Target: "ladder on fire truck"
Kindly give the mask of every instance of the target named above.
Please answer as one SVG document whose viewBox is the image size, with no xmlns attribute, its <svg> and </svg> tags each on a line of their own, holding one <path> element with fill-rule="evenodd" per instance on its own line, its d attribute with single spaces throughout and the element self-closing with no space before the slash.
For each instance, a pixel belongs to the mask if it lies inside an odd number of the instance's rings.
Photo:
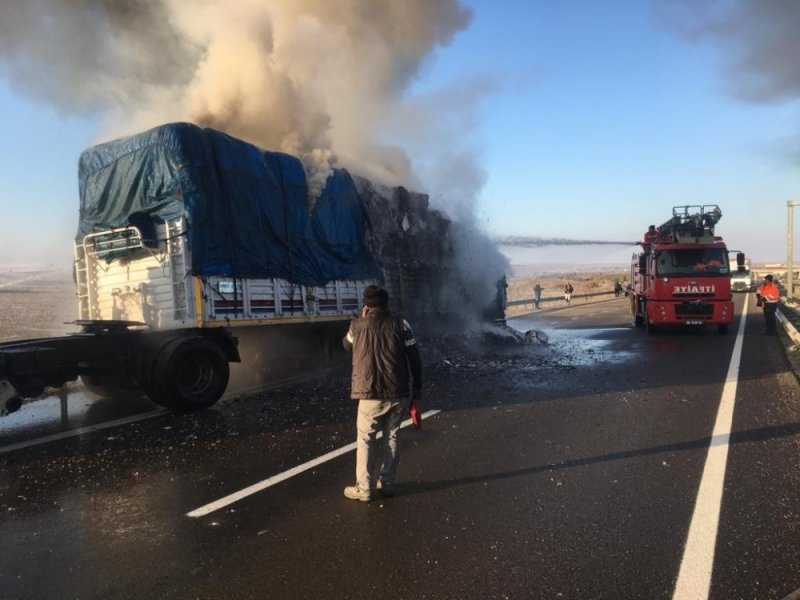
<svg viewBox="0 0 800 600">
<path fill-rule="evenodd" d="M 673 207 L 673 217 L 658 228 L 659 238 L 670 238 L 673 243 L 711 243 L 715 241 L 714 228 L 722 215 L 720 208 L 716 205 L 687 205 Z"/>
</svg>

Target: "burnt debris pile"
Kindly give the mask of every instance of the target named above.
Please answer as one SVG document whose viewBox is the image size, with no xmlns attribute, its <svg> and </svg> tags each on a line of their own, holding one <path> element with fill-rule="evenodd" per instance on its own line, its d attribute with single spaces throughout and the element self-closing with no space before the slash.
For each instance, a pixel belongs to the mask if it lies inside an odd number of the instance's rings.
<svg viewBox="0 0 800 600">
<path fill-rule="evenodd" d="M 383 283 L 390 295 L 392 309 L 401 312 L 410 320 L 432 332 L 474 330 L 483 323 L 502 319 L 505 306 L 505 259 L 490 240 L 481 233 L 447 217 L 443 212 L 430 208 L 428 195 L 409 191 L 403 187 L 386 187 L 363 178 L 354 177 L 367 217 L 366 245 L 382 271 Z M 469 255 L 470 249 L 480 248 L 480 260 L 475 260 Z"/>
</svg>

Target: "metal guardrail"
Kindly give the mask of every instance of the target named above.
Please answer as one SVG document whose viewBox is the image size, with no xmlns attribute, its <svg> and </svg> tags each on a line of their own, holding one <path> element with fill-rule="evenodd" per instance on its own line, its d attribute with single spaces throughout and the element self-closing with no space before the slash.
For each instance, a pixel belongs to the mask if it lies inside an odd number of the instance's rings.
<svg viewBox="0 0 800 600">
<path fill-rule="evenodd" d="M 784 328 L 788 336 L 792 342 L 795 350 L 800 350 L 800 333 L 798 330 L 786 316 L 782 314 L 780 308 L 776 312 L 776 318 Z M 587 299 L 594 297 L 613 295 L 614 291 L 599 292 L 584 294 L 573 294 L 572 299 L 578 299 L 582 298 Z M 506 302 L 508 307 L 528 305 L 534 305 L 534 298 Z M 563 294 L 558 296 L 554 296 L 544 297 L 540 299 L 540 304 L 547 302 L 564 302 Z M 785 309 L 800 313 L 800 303 L 795 299 L 793 304 L 788 305 L 784 305 Z M 797 599 L 800 600 L 800 595 Z"/>
<path fill-rule="evenodd" d="M 779 308 L 776 312 L 776 318 L 782 325 L 788 336 L 794 345 L 794 349 L 796 350 L 800 349 L 800 333 L 796 328 L 782 312 Z"/>
<path fill-rule="evenodd" d="M 613 295 L 614 291 L 609 291 L 605 292 L 598 292 L 582 294 L 572 294 L 572 300 L 581 299 L 588 299 L 593 297 Z M 526 305 L 534 305 L 535 303 L 533 298 L 528 299 L 516 300 L 507 302 L 507 307 Z M 548 302 L 565 302 L 563 294 L 556 296 L 542 297 L 540 300 L 540 304 Z"/>
</svg>

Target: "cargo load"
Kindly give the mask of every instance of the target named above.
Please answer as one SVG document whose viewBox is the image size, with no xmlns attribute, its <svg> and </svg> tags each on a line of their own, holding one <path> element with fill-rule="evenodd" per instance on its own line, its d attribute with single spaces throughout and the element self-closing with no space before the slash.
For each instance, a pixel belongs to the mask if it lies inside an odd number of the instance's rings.
<svg viewBox="0 0 800 600">
<path fill-rule="evenodd" d="M 302 161 L 284 153 L 266 151 L 222 132 L 186 123 L 173 123 L 86 149 L 79 160 L 79 224 L 73 249 L 80 333 L 70 336 L 0 343 L 0 408 L 12 413 L 24 398 L 79 378 L 95 391 L 126 390 L 145 393 L 156 403 L 183 410 L 204 408 L 216 402 L 228 388 L 232 363 L 239 363 L 237 392 L 260 387 L 287 368 L 296 372 L 337 363 L 336 350 L 350 320 L 359 314 L 364 287 L 378 282 L 389 290 L 391 308 L 427 328 L 461 328 L 482 318 L 503 321 L 504 287 L 496 282 L 504 273 L 505 259 L 475 231 L 429 208 L 428 196 L 354 177 L 344 169 L 332 169 L 320 194 L 311 199 Z"/>
</svg>

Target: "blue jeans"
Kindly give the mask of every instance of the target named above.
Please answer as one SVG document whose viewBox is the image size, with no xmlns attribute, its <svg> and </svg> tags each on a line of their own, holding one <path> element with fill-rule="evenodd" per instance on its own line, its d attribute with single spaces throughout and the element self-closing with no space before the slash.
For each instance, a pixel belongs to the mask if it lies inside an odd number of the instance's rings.
<svg viewBox="0 0 800 600">
<path fill-rule="evenodd" d="M 375 490 L 379 478 L 383 487 L 389 487 L 394 484 L 399 458 L 397 435 L 402 421 L 403 406 L 399 400 L 360 400 L 358 406 L 356 456 L 356 486 L 363 490 Z M 379 444 L 377 438 L 378 432 L 382 433 L 381 447 L 382 455 L 379 460 L 378 453 Z"/>
</svg>

